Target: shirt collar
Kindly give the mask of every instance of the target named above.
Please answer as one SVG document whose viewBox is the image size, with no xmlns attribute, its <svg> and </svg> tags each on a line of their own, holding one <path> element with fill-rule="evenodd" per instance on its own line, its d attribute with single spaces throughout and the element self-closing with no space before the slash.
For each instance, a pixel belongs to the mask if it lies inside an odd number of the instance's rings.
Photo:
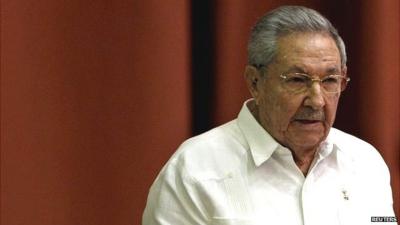
<svg viewBox="0 0 400 225">
<path fill-rule="evenodd" d="M 349 155 L 349 151 L 346 151 L 346 146 L 348 146 L 351 141 L 352 140 L 349 140 L 345 137 L 343 136 L 343 132 L 340 131 L 332 127 L 326 139 L 326 142 L 331 146 L 331 150 L 329 153 L 333 151 L 333 150 L 342 152 L 344 156 L 350 157 L 348 158 L 351 160 L 355 160 L 354 156 L 350 154 Z"/>
<path fill-rule="evenodd" d="M 333 143 L 330 139 L 326 138 L 320 145 L 318 150 L 317 153 L 316 153 L 320 160 L 328 156 L 333 152 L 331 151 L 337 150 Z M 329 138 L 329 133 L 328 136 Z"/>
<path fill-rule="evenodd" d="M 271 156 L 275 151 L 279 154 L 291 154 L 289 149 L 279 144 L 258 122 L 250 111 L 247 105 L 254 103 L 254 99 L 250 99 L 245 101 L 239 114 L 237 119 L 238 121 L 238 125 L 244 136 L 249 146 L 249 148 L 256 166 L 259 166 L 271 157 Z M 327 139 L 322 142 L 318 151 L 317 154 L 320 159 L 324 158 L 331 154 L 335 149 L 341 149 L 336 145 L 334 144 L 334 140 L 332 137 L 332 131 L 328 135 Z"/>
<path fill-rule="evenodd" d="M 272 155 L 275 150 L 281 146 L 278 142 L 275 141 L 272 137 L 258 122 L 254 117 L 248 108 L 248 104 L 252 103 L 253 99 L 249 99 L 244 103 L 240 112 L 238 116 L 238 125 L 248 143 L 254 161 L 257 167 L 264 162 Z"/>
</svg>

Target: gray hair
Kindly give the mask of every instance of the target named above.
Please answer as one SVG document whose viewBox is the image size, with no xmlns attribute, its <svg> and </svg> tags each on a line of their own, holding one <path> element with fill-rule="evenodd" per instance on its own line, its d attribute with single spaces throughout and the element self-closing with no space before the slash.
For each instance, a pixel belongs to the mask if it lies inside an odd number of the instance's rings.
<svg viewBox="0 0 400 225">
<path fill-rule="evenodd" d="M 279 37 L 298 32 L 309 32 L 326 33 L 332 37 L 338 48 L 340 54 L 342 67 L 346 66 L 347 57 L 344 43 L 338 32 L 328 20 L 315 10 L 300 6 L 282 6 L 264 15 L 256 24 L 253 28 L 250 37 L 248 45 L 248 64 L 258 67 L 267 67 L 273 61 L 277 51 L 277 42 Z"/>
</svg>

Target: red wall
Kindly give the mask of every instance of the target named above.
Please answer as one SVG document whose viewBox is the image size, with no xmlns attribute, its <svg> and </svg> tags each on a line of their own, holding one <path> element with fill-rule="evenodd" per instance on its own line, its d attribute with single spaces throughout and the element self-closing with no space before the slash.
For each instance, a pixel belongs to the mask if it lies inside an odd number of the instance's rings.
<svg viewBox="0 0 400 225">
<path fill-rule="evenodd" d="M 1 224 L 8 225 L 26 224 L 39 225 L 139 224 L 148 189 L 161 166 L 181 141 L 189 135 L 190 79 L 189 5 L 184 1 L 171 1 L 163 3 L 159 1 L 99 1 L 3 0 L 2 7 L 1 51 Z"/>
</svg>

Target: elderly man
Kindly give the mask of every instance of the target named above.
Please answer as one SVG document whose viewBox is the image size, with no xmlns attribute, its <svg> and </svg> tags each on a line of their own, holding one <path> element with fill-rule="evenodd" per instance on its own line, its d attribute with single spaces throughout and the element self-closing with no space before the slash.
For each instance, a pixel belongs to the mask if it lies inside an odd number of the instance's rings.
<svg viewBox="0 0 400 225">
<path fill-rule="evenodd" d="M 253 98 L 245 102 L 237 119 L 184 142 L 162 170 L 151 188 L 143 218 L 143 225 L 209 225 L 213 224 L 234 225 L 303 225 L 343 225 L 376 224 L 375 220 L 396 221 L 393 211 L 389 172 L 381 156 L 371 145 L 353 136 L 332 128 L 340 95 L 350 79 L 346 76 L 346 56 L 344 43 L 336 30 L 327 19 L 315 11 L 304 7 L 284 6 L 270 12 L 259 20 L 252 31 L 248 47 L 248 63 L 244 72 L 247 85 Z"/>
</svg>

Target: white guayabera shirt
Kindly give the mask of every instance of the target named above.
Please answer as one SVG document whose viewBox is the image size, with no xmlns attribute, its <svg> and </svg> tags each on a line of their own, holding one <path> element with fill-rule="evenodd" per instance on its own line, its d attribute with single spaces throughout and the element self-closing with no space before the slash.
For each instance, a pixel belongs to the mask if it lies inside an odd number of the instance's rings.
<svg viewBox="0 0 400 225">
<path fill-rule="evenodd" d="M 164 167 L 151 187 L 143 217 L 143 225 L 352 225 L 375 224 L 396 224 L 396 222 L 388 223 L 371 222 L 371 216 L 394 216 L 389 171 L 381 156 L 371 145 L 353 136 L 332 128 L 326 140 L 321 145 L 306 178 L 294 162 L 291 152 L 273 139 L 257 122 L 247 107 L 246 101 L 237 119 L 184 142 Z"/>
</svg>

